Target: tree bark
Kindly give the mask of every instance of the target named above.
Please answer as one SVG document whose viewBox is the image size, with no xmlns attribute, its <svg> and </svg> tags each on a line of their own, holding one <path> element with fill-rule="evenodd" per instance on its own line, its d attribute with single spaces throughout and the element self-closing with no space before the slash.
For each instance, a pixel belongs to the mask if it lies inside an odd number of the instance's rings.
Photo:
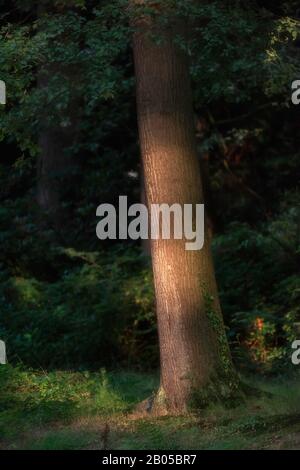
<svg viewBox="0 0 300 470">
<path fill-rule="evenodd" d="M 146 196 L 145 183 L 144 179 L 143 168 L 141 168 L 140 173 L 140 202 L 148 208 L 147 198 Z M 142 239 L 141 242 L 142 250 L 144 255 L 149 258 L 151 257 L 151 251 L 150 240 L 148 239 Z M 148 223 L 150 223 L 149 217 L 148 219 Z"/>
<path fill-rule="evenodd" d="M 67 129 L 61 128 L 59 124 L 50 128 L 45 128 L 40 132 L 39 141 L 40 153 L 38 157 L 37 168 L 37 202 L 43 213 L 53 224 L 56 228 L 60 228 L 65 216 L 64 203 L 64 197 L 67 188 L 71 180 L 71 174 L 74 173 L 74 162 L 71 155 L 68 152 L 68 147 L 70 147 L 75 134 L 73 125 Z M 38 81 L 38 86 L 46 86 L 41 78 Z"/>
<path fill-rule="evenodd" d="M 66 202 L 66 196 L 74 181 L 74 177 L 78 171 L 78 163 L 69 150 L 76 140 L 78 131 L 78 121 L 79 105 L 78 98 L 71 97 L 68 112 L 69 123 L 63 125 L 59 122 L 51 125 L 47 124 L 47 110 L 45 110 L 45 117 L 40 130 L 38 141 L 40 150 L 37 163 L 37 202 L 43 215 L 43 219 L 44 223 L 49 224 L 58 231 L 65 225 L 67 215 L 69 215 L 65 208 Z M 78 74 L 78 68 L 73 65 L 58 63 L 45 64 L 39 71 L 37 79 L 37 86 L 42 90 L 47 90 L 50 78 L 58 74 L 62 79 L 71 85 Z M 45 14 L 57 11 L 54 6 L 47 6 L 42 4 L 38 6 L 38 13 L 39 19 Z M 62 36 L 62 42 L 66 39 Z"/>
<path fill-rule="evenodd" d="M 208 233 L 206 229 L 204 248 L 197 251 L 186 251 L 185 240 L 152 240 L 151 245 L 160 349 L 160 365 L 161 369 L 160 388 L 151 406 L 154 413 L 181 413 L 186 411 L 190 405 L 203 406 L 212 398 L 228 396 L 237 385 L 224 328 L 218 295 Z M 171 18 L 167 25 L 162 26 L 157 19 L 145 15 L 134 20 L 135 28 L 133 42 L 136 82 L 138 124 L 147 198 L 148 204 L 174 203 L 195 205 L 203 203 L 203 194 L 193 121 L 192 98 L 187 57 L 183 50 L 176 45 L 174 39 L 177 35 L 186 36 L 184 21 Z M 153 39 L 153 35 L 160 38 L 159 43 Z"/>
</svg>

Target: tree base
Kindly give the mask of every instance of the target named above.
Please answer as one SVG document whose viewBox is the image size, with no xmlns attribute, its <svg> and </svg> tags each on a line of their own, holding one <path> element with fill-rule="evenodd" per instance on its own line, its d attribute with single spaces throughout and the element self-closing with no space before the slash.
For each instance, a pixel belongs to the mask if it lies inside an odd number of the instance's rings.
<svg viewBox="0 0 300 470">
<path fill-rule="evenodd" d="M 136 406 L 134 412 L 142 416 L 162 416 L 173 415 L 177 413 L 172 412 L 168 406 L 164 391 L 161 387 L 155 394 L 149 397 L 141 402 Z"/>
<path fill-rule="evenodd" d="M 150 416 L 156 417 L 161 416 L 174 416 L 185 415 L 189 413 L 194 413 L 209 407 L 210 405 L 219 403 L 226 408 L 234 408 L 244 402 L 247 396 L 249 396 L 249 387 L 248 387 L 237 379 L 232 386 L 225 385 L 221 382 L 217 383 L 213 382 L 203 389 L 195 391 L 192 393 L 190 398 L 185 405 L 180 408 L 173 408 L 168 401 L 163 389 L 161 387 L 157 393 L 140 402 L 134 409 L 134 414 L 141 417 Z M 259 391 L 255 390 L 258 396 Z M 253 389 L 251 394 L 255 393 Z"/>
</svg>

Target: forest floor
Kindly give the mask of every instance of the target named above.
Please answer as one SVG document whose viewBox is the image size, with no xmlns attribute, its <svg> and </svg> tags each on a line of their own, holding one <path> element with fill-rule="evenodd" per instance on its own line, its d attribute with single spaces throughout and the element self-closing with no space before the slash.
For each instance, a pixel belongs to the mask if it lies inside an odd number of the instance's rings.
<svg viewBox="0 0 300 470">
<path fill-rule="evenodd" d="M 276 380 L 251 378 L 251 385 L 265 392 L 245 399 L 240 405 L 229 409 L 218 403 L 198 413 L 183 417 L 169 417 L 153 418 L 140 416 L 133 412 L 135 404 L 151 394 L 157 386 L 157 378 L 153 375 L 125 371 L 109 373 L 103 370 L 97 373 L 87 372 L 64 372 L 26 371 L 6 366 L 0 366 L 0 449 L 144 449 L 148 450 L 215 449 L 300 449 L 300 388 L 299 380 Z"/>
</svg>

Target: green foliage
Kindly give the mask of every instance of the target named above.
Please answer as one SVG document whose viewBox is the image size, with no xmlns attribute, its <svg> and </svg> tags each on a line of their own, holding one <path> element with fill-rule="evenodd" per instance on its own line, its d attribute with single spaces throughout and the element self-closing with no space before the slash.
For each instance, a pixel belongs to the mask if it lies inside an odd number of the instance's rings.
<svg viewBox="0 0 300 470">
<path fill-rule="evenodd" d="M 21 150 L 29 150 L 32 155 L 38 153 L 37 136 L 39 130 L 59 122 L 61 126 L 66 127 L 70 124 L 70 111 L 72 102 L 80 103 L 75 111 L 82 120 L 79 126 L 84 132 L 84 137 L 79 144 L 81 149 L 88 146 L 92 149 L 95 141 L 101 130 L 101 119 L 106 102 L 118 95 L 126 93 L 131 86 L 132 80 L 126 76 L 128 66 L 120 67 L 115 64 L 116 59 L 124 54 L 128 46 L 127 29 L 123 22 L 119 2 L 115 2 L 114 8 L 106 3 L 102 8 L 94 9 L 91 17 L 87 18 L 83 12 L 70 9 L 42 14 L 29 25 L 7 24 L 2 27 L 0 33 L 2 37 L 0 67 L 1 78 L 6 81 L 8 93 L 8 107 L 1 109 L 1 139 L 6 138 L 16 140 Z M 36 85 L 37 77 L 44 76 L 47 72 L 47 87 Z M 92 115 L 98 122 L 99 128 L 95 135 L 94 125 L 88 119 Z M 90 128 L 93 125 L 93 135 Z M 120 13 L 117 17 L 116 12 Z"/>
<path fill-rule="evenodd" d="M 83 416 L 87 417 L 119 415 L 127 411 L 140 399 L 144 399 L 152 390 L 156 383 L 155 377 L 138 374 L 132 372 L 108 373 L 103 369 L 96 373 L 86 371 L 82 372 L 58 371 L 49 373 L 43 370 L 34 371 L 18 367 L 4 366 L 0 368 L 0 438 L 16 437 L 36 426 L 44 425 L 55 422 L 68 423 Z"/>
<path fill-rule="evenodd" d="M 286 94 L 284 101 L 286 103 L 290 100 L 286 90 L 299 71 L 299 56 L 292 46 L 299 34 L 299 22 L 289 16 L 277 16 L 265 9 L 258 9 L 253 3 L 248 5 L 244 2 L 222 1 L 217 1 L 210 2 L 178 2 L 178 16 L 186 15 L 193 28 L 188 45 L 182 46 L 187 47 L 192 60 L 191 70 L 195 88 L 195 101 L 197 107 L 203 106 L 224 100 L 228 103 L 238 103 L 262 102 L 266 96 L 279 98 Z"/>
<path fill-rule="evenodd" d="M 20 276 L 10 277 L 1 281 L 1 310 L 3 315 L 0 330 L 0 337 L 7 341 L 8 353 L 11 360 L 20 360 L 35 367 L 40 365 L 53 367 L 58 366 L 104 365 L 121 359 L 129 364 L 147 362 L 149 367 L 157 360 L 153 306 L 153 295 L 150 274 L 143 267 L 143 259 L 136 250 L 117 249 L 114 256 L 101 253 L 80 253 L 73 249 L 58 251 L 66 257 L 63 270 L 55 281 L 50 282 Z M 75 260 L 74 265 L 68 264 L 68 259 Z M 145 344 L 149 339 L 151 343 L 144 349 Z M 55 264 L 55 258 L 50 261 Z"/>
<path fill-rule="evenodd" d="M 256 228 L 243 224 L 235 223 L 230 226 L 225 234 L 217 238 L 214 245 L 218 280 L 221 290 L 221 298 L 225 320 L 230 328 L 229 335 L 235 353 L 235 357 L 241 367 L 253 367 L 265 373 L 285 371 L 291 368 L 291 343 L 297 336 L 296 322 L 300 319 L 299 301 L 300 287 L 300 279 L 298 271 L 299 261 L 299 194 L 287 194 L 276 217 Z"/>
</svg>

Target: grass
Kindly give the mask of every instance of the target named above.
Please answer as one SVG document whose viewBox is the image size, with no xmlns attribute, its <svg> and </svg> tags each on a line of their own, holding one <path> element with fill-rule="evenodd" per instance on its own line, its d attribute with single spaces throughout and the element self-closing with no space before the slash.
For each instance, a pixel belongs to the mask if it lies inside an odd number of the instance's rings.
<svg viewBox="0 0 300 470">
<path fill-rule="evenodd" d="M 243 404 L 231 409 L 225 408 L 220 404 L 215 404 L 205 410 L 183 417 L 145 418 L 132 413 L 135 404 L 150 395 L 157 386 L 157 377 L 153 375 L 124 371 L 109 373 L 102 369 L 99 373 L 60 371 L 52 372 L 23 370 L 9 366 L 0 366 L 0 448 L 7 449 L 164 449 L 172 450 L 189 449 L 244 449 L 275 448 L 300 448 L 300 393 L 299 380 L 256 380 L 252 378 L 249 382 L 264 392 L 247 398 Z"/>
</svg>

